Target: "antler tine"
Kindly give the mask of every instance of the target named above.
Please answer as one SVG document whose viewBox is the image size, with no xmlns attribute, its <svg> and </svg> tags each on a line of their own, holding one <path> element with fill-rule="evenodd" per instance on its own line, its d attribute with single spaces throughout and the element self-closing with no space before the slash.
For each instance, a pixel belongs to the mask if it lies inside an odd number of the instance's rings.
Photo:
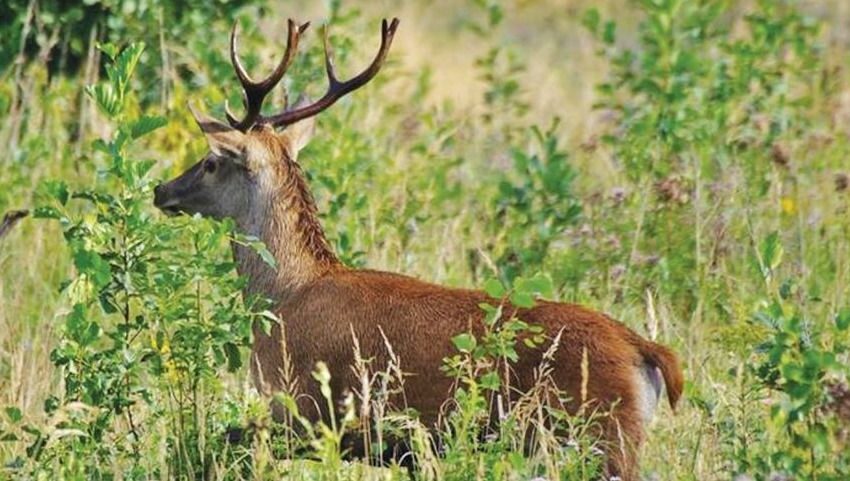
<svg viewBox="0 0 850 481">
<path fill-rule="evenodd" d="M 326 24 L 323 28 L 323 48 L 325 56 L 325 66 L 329 84 L 331 89 L 338 86 L 339 82 L 335 74 L 334 60 L 333 53 L 333 48 L 330 42 L 329 35 L 330 27 Z"/>
<path fill-rule="evenodd" d="M 348 80 L 341 83 L 336 76 L 333 61 L 332 50 L 328 36 L 328 27 L 324 29 L 325 64 L 328 81 L 328 90 L 318 101 L 303 107 L 285 111 L 279 114 L 267 117 L 263 120 L 277 127 L 281 127 L 318 114 L 332 105 L 342 97 L 366 84 L 378 73 L 382 66 L 390 47 L 399 22 L 399 18 L 394 18 L 389 23 L 385 18 L 382 22 L 382 35 L 380 47 L 371 64 L 359 74 Z"/>
<path fill-rule="evenodd" d="M 288 34 L 286 50 L 281 60 L 273 72 L 264 80 L 257 82 L 251 79 L 242 64 L 237 53 L 237 27 L 235 23 L 231 33 L 230 44 L 230 57 L 236 74 L 243 88 L 243 101 L 246 111 L 245 117 L 240 121 L 231 113 L 229 106 L 225 103 L 225 112 L 228 120 L 233 127 L 240 130 L 246 130 L 255 124 L 261 117 L 260 113 L 264 98 L 282 78 L 294 59 L 300 35 L 309 27 L 309 21 L 299 26 L 290 18 L 288 24 Z"/>
</svg>

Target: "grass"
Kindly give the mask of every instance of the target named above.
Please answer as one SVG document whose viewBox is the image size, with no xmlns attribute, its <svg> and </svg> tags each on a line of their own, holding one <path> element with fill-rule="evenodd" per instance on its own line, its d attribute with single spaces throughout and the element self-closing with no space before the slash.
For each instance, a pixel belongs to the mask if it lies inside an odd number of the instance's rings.
<svg viewBox="0 0 850 481">
<path fill-rule="evenodd" d="M 824 72 L 807 105 L 794 106 L 792 115 L 805 120 L 806 129 L 789 130 L 773 144 L 742 151 L 738 158 L 716 160 L 727 152 L 706 142 L 704 151 L 687 150 L 672 172 L 633 172 L 616 146 L 599 140 L 618 126 L 610 110 L 592 108 L 602 97 L 595 87 L 608 78 L 612 65 L 596 52 L 604 47 L 579 24 L 590 5 L 618 23 L 617 46 L 637 46 L 640 16 L 633 2 L 611 1 L 515 2 L 502 6 L 504 21 L 488 25 L 485 10 L 473 4 L 409 2 L 347 3 L 343 11 L 361 10 L 361 16 L 336 21 L 340 53 L 339 70 L 348 74 L 366 61 L 377 41 L 377 18 L 384 15 L 403 19 L 389 65 L 377 81 L 321 117 L 317 137 L 301 156 L 322 211 L 326 230 L 347 262 L 402 273 L 453 286 L 481 286 L 487 278 L 503 275 L 513 246 L 530 246 L 554 220 L 532 214 L 556 211 L 572 199 L 582 205 L 582 217 L 558 225 L 545 258 L 531 267 L 554 277 L 559 300 L 585 303 L 674 348 L 683 358 L 687 381 L 685 401 L 675 414 L 661 404 L 642 453 L 642 471 L 653 480 L 721 480 L 740 474 L 791 470 L 776 453 L 798 453 L 792 433 L 804 428 L 771 414 L 785 401 L 783 388 L 760 381 L 752 368 L 765 362 L 757 347 L 778 339 L 769 323 L 754 322 L 779 291 L 785 307 L 807 321 L 800 344 L 813 351 L 835 349 L 846 364 L 847 333 L 832 330 L 832 320 L 847 308 L 850 250 L 847 188 L 850 110 L 846 66 L 848 7 L 841 1 L 801 2 L 799 8 L 823 22 L 818 57 Z M 39 183 L 52 178 L 83 187 L 103 182 L 87 145 L 113 129 L 81 90 L 93 81 L 99 56 L 91 52 L 88 66 L 75 74 L 49 77 L 42 61 L 6 66 L 0 80 L 0 144 L 9 146 L 0 160 L 0 212 L 37 205 Z M 70 309 L 69 295 L 58 287 L 75 272 L 57 223 L 27 219 L 0 242 L 0 405 L 20 408 L 25 423 L 45 425 L 43 401 L 63 391 L 62 374 L 49 355 L 63 334 L 59 326 Z M 184 106 L 188 100 L 219 110 L 225 98 L 236 105 L 238 91 L 225 62 L 227 19 L 209 24 L 212 33 L 148 46 L 128 109 L 165 115 L 170 123 L 134 148 L 134 157 L 156 159 L 155 176 L 169 178 L 200 157 L 205 147 Z M 546 128 L 554 116 L 562 119 L 553 132 L 575 176 L 569 194 L 542 208 L 539 184 L 530 183 L 530 207 L 518 207 L 498 192 L 501 181 L 521 186 L 525 175 L 516 169 L 514 151 L 541 152 L 528 126 Z M 259 73 L 280 51 L 278 35 L 287 15 L 313 20 L 328 16 L 327 6 L 304 2 L 296 7 L 270 4 L 260 17 L 252 6 L 236 14 L 249 29 L 242 50 L 259 52 L 248 64 Z M 348 479 L 403 479 L 402 470 L 378 470 L 340 460 L 281 462 L 268 456 L 274 446 L 261 440 L 247 454 L 254 477 L 286 474 L 295 479 L 328 479 L 329 466 L 347 466 Z M 252 390 L 246 368 L 221 375 L 221 395 L 247 411 L 236 416 L 264 421 L 264 404 Z M 296 66 L 295 88 L 308 82 L 314 97 L 323 88 L 315 32 L 306 38 L 309 52 Z M 840 455 L 834 466 L 847 466 L 846 420 L 826 425 L 832 438 L 812 456 Z M 167 464 L 166 422 L 150 428 L 144 469 Z M 741 35 L 743 13 L 760 11 L 755 1 L 729 3 L 721 16 L 731 27 L 729 37 Z M 519 90 L 488 104 L 484 97 L 503 81 L 516 80 Z M 6 463 L 23 454 L 26 442 L 0 443 L 0 456 Z M 224 453 L 214 465 L 219 477 L 243 475 Z M 815 384 L 846 383 L 846 371 L 830 368 Z M 448 465 L 435 457 L 425 464 L 439 480 L 451 475 Z M 775 232 L 784 252 L 773 266 L 767 240 Z M 490 67 L 475 63 L 494 47 L 506 55 Z M 487 457 L 469 457 L 484 480 Z M 512 53 L 524 67 L 513 72 L 505 59 Z M 732 105 L 728 117 L 745 116 L 745 105 Z M 824 332 L 813 345 L 805 344 L 811 330 Z M 822 410 L 841 401 L 824 393 Z M 722 130 L 723 140 L 751 132 Z M 535 467 L 559 459 L 541 454 Z M 708 167 L 691 168 L 692 159 L 703 159 Z M 821 479 L 841 479 L 824 467 Z M 471 21 L 484 26 L 484 34 L 467 27 Z M 780 357 L 782 363 L 796 357 L 791 349 Z M 789 326 L 782 336 L 797 336 Z"/>
</svg>

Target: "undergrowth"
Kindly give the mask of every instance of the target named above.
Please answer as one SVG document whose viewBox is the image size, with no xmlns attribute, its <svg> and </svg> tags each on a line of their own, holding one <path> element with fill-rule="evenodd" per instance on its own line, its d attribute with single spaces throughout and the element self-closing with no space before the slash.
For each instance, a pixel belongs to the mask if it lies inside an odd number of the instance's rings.
<svg viewBox="0 0 850 481">
<path fill-rule="evenodd" d="M 376 82 L 322 115 L 318 140 L 301 153 L 329 238 L 346 264 L 406 272 L 452 285 L 478 286 L 495 298 L 530 307 L 538 296 L 588 304 L 681 352 L 688 378 L 684 402 L 676 416 L 660 407 L 642 453 L 642 472 L 652 479 L 842 480 L 850 476 L 850 395 L 847 346 L 850 339 L 848 207 L 846 80 L 838 68 L 841 47 L 825 42 L 839 19 L 812 17 L 810 7 L 791 1 L 641 0 L 585 5 L 567 23 L 605 66 L 602 73 L 562 69 L 560 48 L 546 57 L 529 44 L 562 42 L 561 6 L 475 0 L 444 19 L 419 3 L 405 6 L 401 33 L 420 18 L 444 26 L 434 37 L 467 40 L 477 52 L 463 59 L 479 95 L 464 104 L 444 98 L 447 87 L 435 84 L 430 55 L 449 46 L 400 43 Z M 483 335 L 457 333 L 443 373 L 456 381 L 439 428 L 427 429 L 412 410 L 396 410 L 388 400 L 404 391 L 404 352 L 380 372 L 359 355 L 353 368 L 361 382 L 328 425 L 307 423 L 287 392 L 276 396 L 289 421 L 279 426 L 247 377 L 251 328 L 278 322 L 264 299 L 244 299 L 227 244 L 247 244 L 267 258 L 264 246 L 225 222 L 159 216 L 151 206 L 152 186 L 199 158 L 204 150 L 183 104 L 193 100 L 220 114 L 224 100 L 239 102 L 224 53 L 228 29 L 239 21 L 251 72 L 262 70 L 280 42 L 261 33 L 280 27 L 278 6 L 255 0 L 200 8 L 196 2 L 106 2 L 103 9 L 73 8 L 61 14 L 38 2 L 10 4 L 0 60 L 0 139 L 8 148 L 0 159 L 0 211 L 29 206 L 35 215 L 0 242 L 0 459 L 3 479 L 409 479 L 404 463 L 414 458 L 417 479 L 596 480 L 604 459 L 592 425 L 604 412 L 573 416 L 552 400 L 546 355 L 535 388 L 512 404 L 509 371 L 520 343 L 557 347 L 534 326 L 487 305 Z M 373 17 L 395 14 L 332 0 L 325 8 L 340 65 L 371 50 Z M 561 91 L 578 75 L 596 84 L 585 138 L 573 134 L 567 95 L 538 87 L 541 62 L 543 69 L 561 73 Z M 321 87 L 321 42 L 306 42 L 285 84 L 291 95 Z M 351 434 L 367 439 L 366 458 L 354 462 L 344 455 Z M 385 464 L 381 454 L 398 439 L 406 439 L 410 457 Z M 333 401 L 327 367 L 320 363 L 315 370 L 326 403 Z M 405 62 L 419 50 L 428 67 Z"/>
</svg>

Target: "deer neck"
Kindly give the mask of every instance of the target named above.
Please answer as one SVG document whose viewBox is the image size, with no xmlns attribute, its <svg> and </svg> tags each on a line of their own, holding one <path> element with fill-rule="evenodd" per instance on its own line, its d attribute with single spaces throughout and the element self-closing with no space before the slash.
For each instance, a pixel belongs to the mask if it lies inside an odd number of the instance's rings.
<svg viewBox="0 0 850 481">
<path fill-rule="evenodd" d="M 280 164 L 283 174 L 274 178 L 258 179 L 258 193 L 249 216 L 237 222 L 242 231 L 261 240 L 273 257 L 276 265 L 272 266 L 261 257 L 254 248 L 234 243 L 234 254 L 239 274 L 247 278 L 245 292 L 248 297 L 261 296 L 278 303 L 286 300 L 301 288 L 329 273 L 343 267 L 329 246 L 318 220 L 316 206 L 299 166 L 286 158 Z"/>
</svg>

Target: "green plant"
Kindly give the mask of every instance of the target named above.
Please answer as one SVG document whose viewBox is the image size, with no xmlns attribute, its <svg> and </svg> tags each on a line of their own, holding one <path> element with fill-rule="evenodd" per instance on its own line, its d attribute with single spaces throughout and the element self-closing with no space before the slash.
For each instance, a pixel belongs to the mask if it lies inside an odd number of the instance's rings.
<svg viewBox="0 0 850 481">
<path fill-rule="evenodd" d="M 482 286 L 509 297 L 535 271 L 550 277 L 555 297 L 597 306 L 636 329 L 675 346 L 688 368 L 685 398 L 674 416 L 660 403 L 641 455 L 642 477 L 667 481 L 846 479 L 849 402 L 847 374 L 848 220 L 846 10 L 843 0 L 631 0 L 567 2 L 401 2 L 384 11 L 360 2 L 334 0 L 300 9 L 287 2 L 107 1 L 73 4 L 13 0 L 0 5 L 0 143 L 0 212 L 37 206 L 53 222 L 22 220 L 0 244 L 0 479 L 184 478 L 229 479 L 407 479 L 407 472 L 375 467 L 391 435 L 409 435 L 420 479 L 591 479 L 599 459 L 585 422 L 552 408 L 547 413 L 558 433 L 543 428 L 532 442 L 523 430 L 535 423 L 521 407 L 495 427 L 486 425 L 492 401 L 508 387 L 503 370 L 513 352 L 522 357 L 528 326 L 491 314 L 478 336 L 458 338 L 456 379 L 464 392 L 447 400 L 455 410 L 436 437 L 415 420 L 415 413 L 393 411 L 387 399 L 402 388 L 403 352 L 396 373 L 377 371 L 364 358 L 357 375 L 366 380 L 355 396 L 359 425 L 314 426 L 311 434 L 271 426 L 268 400 L 251 390 L 243 347 L 261 302 L 239 300 L 240 283 L 228 262 L 227 242 L 257 243 L 223 225 L 189 218 L 160 219 L 148 205 L 154 178 L 169 178 L 206 152 L 184 104 L 193 101 L 221 118 L 225 98 L 239 111 L 241 95 L 226 55 L 229 30 L 237 20 L 246 70 L 259 77 L 278 59 L 285 41 L 279 28 L 288 16 L 313 23 L 284 82 L 292 102 L 304 91 L 314 99 L 325 91 L 320 24 L 328 21 L 341 75 L 370 58 L 378 15 L 398 15 L 403 26 L 385 69 L 368 87 L 321 115 L 315 140 L 300 154 L 330 239 L 347 264 L 395 271 L 458 287 Z M 136 64 L 133 76 L 98 82 L 116 73 L 94 44 L 144 39 L 148 49 L 117 61 Z M 368 462 L 343 460 L 339 438 L 361 431 L 367 436 Z M 231 424 L 246 428 L 240 442 L 226 445 L 221 436 Z M 582 16 L 594 43 L 573 25 Z M 122 308 L 129 297 L 129 329 Z M 370 403 L 363 418 L 361 396 Z M 279 88 L 273 106 L 283 106 Z"/>
<path fill-rule="evenodd" d="M 498 253 L 497 264 L 505 279 L 510 282 L 522 273 L 548 267 L 551 246 L 562 238 L 566 229 L 577 224 L 581 217 L 582 207 L 572 188 L 576 173 L 569 161 L 567 153 L 560 147 L 557 132 L 559 122 L 556 118 L 545 132 L 536 126 L 529 129 L 532 144 L 526 149 L 516 147 L 511 150 L 512 170 L 505 173 L 498 183 L 498 195 L 495 201 L 498 220 L 492 224 L 500 228 L 494 235 L 503 235 L 504 250 Z M 531 231 L 535 232 L 533 236 L 527 235 Z"/>
<path fill-rule="evenodd" d="M 149 173 L 155 161 L 134 158 L 128 153 L 137 142 L 167 122 L 163 117 L 130 117 L 124 109 L 132 93 L 128 85 L 145 45 L 134 43 L 123 49 L 107 44 L 101 48 L 111 61 L 107 68 L 108 80 L 87 89 L 97 106 L 116 126 L 111 138 L 92 144 L 105 164 L 98 170 L 99 184 L 95 189 L 78 189 L 58 180 L 44 183 L 45 201 L 35 212 L 38 217 L 57 220 L 60 225 L 76 272 L 62 287 L 70 307 L 61 324 L 62 339 L 50 356 L 63 375 L 63 392 L 46 400 L 45 412 L 55 420 L 49 432 L 29 425 L 25 430 L 31 441 L 28 455 L 35 464 L 32 471 L 87 479 L 148 478 L 146 456 L 156 448 L 156 433 L 169 426 L 161 442 L 168 446 L 168 473 L 176 479 L 202 476 L 222 442 L 222 432 L 227 425 L 239 421 L 227 407 L 230 402 L 222 389 L 221 369 L 233 371 L 242 367 L 242 349 L 250 339 L 250 326 L 258 317 L 242 305 L 240 292 L 243 282 L 232 274 L 234 264 L 215 255 L 226 241 L 245 243 L 265 249 L 254 240 L 234 233 L 233 224 L 214 224 L 195 219 L 164 221 L 152 216 L 149 204 L 154 180 Z M 82 462 L 61 463 L 67 455 Z"/>
<path fill-rule="evenodd" d="M 475 66 L 479 73 L 479 78 L 487 85 L 483 97 L 485 109 L 481 117 L 485 125 L 491 126 L 493 141 L 511 142 L 523 129 L 522 121 L 529 108 L 523 97 L 524 92 L 520 78 L 526 68 L 522 57 L 509 45 L 498 43 L 491 46 L 486 53 L 475 59 Z M 486 19 L 478 22 L 474 18 L 465 22 L 468 29 L 475 34 L 485 38 L 494 30 L 499 28 L 504 20 L 504 8 L 499 1 L 483 0 L 475 0 L 474 5 L 479 12 L 486 14 Z M 484 153 L 489 156 L 497 155 L 496 150 Z"/>
<path fill-rule="evenodd" d="M 588 429 L 596 420 L 594 414 L 582 419 L 566 412 L 553 395 L 564 401 L 564 393 L 552 392 L 546 381 L 550 353 L 544 354 L 537 386 L 521 398 L 511 384 L 511 366 L 520 360 L 519 351 L 540 347 L 546 340 L 540 326 L 530 324 L 504 311 L 512 305 L 521 308 L 533 307 L 538 296 L 551 297 L 553 293 L 552 280 L 545 276 L 538 275 L 530 278 L 517 278 L 510 289 L 506 289 L 498 280 L 492 279 L 485 283 L 485 291 L 494 299 L 502 301 L 499 305 L 484 304 L 480 306 L 485 312 L 483 331 L 477 336 L 470 332 L 457 334 L 452 340 L 459 353 L 444 360 L 443 371 L 456 380 L 452 408 L 447 415 L 441 439 L 446 468 L 445 480 L 478 479 L 494 480 L 516 475 L 529 477 L 544 475 L 574 480 L 594 479 L 601 468 L 601 453 Z M 536 450 L 546 453 L 553 464 L 540 466 L 525 457 Z M 529 454 L 527 445 L 529 437 L 537 442 Z M 552 346 L 557 346 L 558 339 L 551 339 Z"/>
<path fill-rule="evenodd" d="M 801 134 L 810 121 L 807 106 L 820 89 L 813 81 L 819 68 L 817 26 L 790 2 L 759 1 L 752 13 L 739 18 L 724 16 L 728 2 L 721 0 L 663 0 L 632 2 L 645 15 L 638 28 L 638 49 L 617 42 L 616 23 L 603 21 L 597 9 L 589 9 L 582 22 L 600 41 L 599 53 L 611 63 L 608 80 L 596 86 L 600 97 L 595 107 L 610 114 L 614 120 L 599 135 L 642 196 L 638 216 L 604 222 L 622 238 L 630 238 L 631 253 L 622 265 L 636 271 L 639 282 L 631 286 L 640 297 L 652 283 L 674 290 L 668 294 L 681 300 L 683 315 L 696 305 L 697 286 L 711 284 L 711 265 L 717 261 L 708 232 L 703 226 L 711 216 L 711 206 L 724 205 L 723 179 L 728 171 L 740 168 L 747 179 L 745 195 L 752 199 L 769 195 L 771 170 L 788 165 L 787 137 Z M 654 259 L 652 263 L 640 263 L 640 255 Z M 694 229 L 679 229 L 693 219 Z"/>
<path fill-rule="evenodd" d="M 850 464 L 843 454 L 848 447 L 845 439 L 838 435 L 842 421 L 835 411 L 829 408 L 831 388 L 847 381 L 849 371 L 840 360 L 847 352 L 846 342 L 850 321 L 850 311 L 843 309 L 835 315 L 833 322 L 818 323 L 807 319 L 803 309 L 793 304 L 795 287 L 793 281 L 788 280 L 777 285 L 775 276 L 781 262 L 783 250 L 777 233 L 772 233 L 763 241 L 758 258 L 759 267 L 771 295 L 755 315 L 755 321 L 767 327 L 769 333 L 759 347 L 758 364 L 753 368 L 758 380 L 770 393 L 770 421 L 782 443 L 770 443 L 774 448 L 762 448 L 757 451 L 761 456 L 754 461 L 753 469 L 766 474 L 773 471 L 782 473 L 794 479 L 811 479 L 832 480 L 845 479 L 850 473 Z"/>
<path fill-rule="evenodd" d="M 205 25 L 209 20 L 225 16 L 229 17 L 238 9 L 254 2 L 243 0 L 231 0 L 219 2 L 187 1 L 174 1 L 92 0 L 71 5 L 55 1 L 32 2 L 24 0 L 15 0 L 0 4 L 0 16 L 7 20 L 0 31 L 0 70 L 11 64 L 17 54 L 29 59 L 38 54 L 50 59 L 51 72 L 73 73 L 80 69 L 93 42 L 118 42 L 126 38 L 136 38 L 154 45 L 160 43 L 161 34 L 177 38 Z"/>
</svg>

